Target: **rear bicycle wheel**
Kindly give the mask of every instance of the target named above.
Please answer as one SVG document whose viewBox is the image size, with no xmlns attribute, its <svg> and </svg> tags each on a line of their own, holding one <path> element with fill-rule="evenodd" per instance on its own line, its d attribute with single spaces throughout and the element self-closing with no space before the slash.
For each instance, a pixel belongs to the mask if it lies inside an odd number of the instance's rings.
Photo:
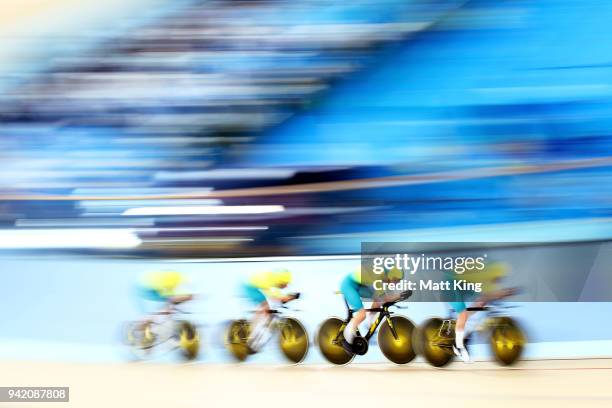
<svg viewBox="0 0 612 408">
<path fill-rule="evenodd" d="M 333 317 L 324 321 L 319 328 L 317 335 L 317 341 L 319 349 L 326 360 L 335 365 L 343 365 L 347 364 L 353 360 L 355 356 L 353 353 L 350 353 L 343 348 L 340 342 L 344 337 L 342 333 L 345 323 L 341 318 Z"/>
<path fill-rule="evenodd" d="M 490 344 L 492 352 L 497 362 L 504 366 L 508 366 L 517 362 L 521 357 L 525 347 L 527 340 L 525 333 L 520 326 L 517 321 L 509 317 L 500 317 L 494 319 L 491 324 L 490 339 Z"/>
<path fill-rule="evenodd" d="M 279 337 L 279 345 L 282 352 L 289 361 L 297 364 L 303 361 L 308 352 L 309 344 L 308 336 L 305 328 L 297 319 L 291 318 L 284 318 L 280 324 Z"/>
<path fill-rule="evenodd" d="M 235 359 L 240 362 L 245 361 L 250 354 L 252 354 L 250 349 L 248 346 L 248 340 L 250 333 L 250 325 L 248 321 L 244 319 L 237 320 L 234 320 L 229 323 L 224 337 L 224 341 L 226 348 Z"/>
<path fill-rule="evenodd" d="M 391 316 L 390 320 L 396 335 L 395 337 L 387 320 L 384 321 L 378 333 L 378 343 L 381 350 L 387 359 L 397 364 L 404 364 L 408 363 L 414 359 L 416 355 L 413 348 L 412 340 L 415 327 L 413 323 L 408 318 L 401 316 Z"/>
<path fill-rule="evenodd" d="M 179 321 L 177 324 L 177 335 L 180 347 L 183 357 L 187 360 L 193 360 L 197 358 L 200 348 L 200 338 L 196 327 L 191 323 L 187 321 Z"/>
<path fill-rule="evenodd" d="M 439 318 L 430 318 L 421 324 L 417 330 L 415 330 L 413 340 L 416 346 L 418 353 L 423 356 L 428 363 L 435 367 L 443 367 L 450 363 L 454 357 L 452 347 L 454 340 L 454 331 L 444 336 L 440 334 L 441 329 L 443 324 L 443 320 Z"/>
<path fill-rule="evenodd" d="M 155 324 L 151 322 L 135 321 L 126 323 L 122 330 L 123 332 L 122 337 L 125 344 L 129 349 L 131 356 L 137 360 L 141 360 L 151 358 L 152 350 L 157 344 L 157 335 L 154 330 Z"/>
</svg>

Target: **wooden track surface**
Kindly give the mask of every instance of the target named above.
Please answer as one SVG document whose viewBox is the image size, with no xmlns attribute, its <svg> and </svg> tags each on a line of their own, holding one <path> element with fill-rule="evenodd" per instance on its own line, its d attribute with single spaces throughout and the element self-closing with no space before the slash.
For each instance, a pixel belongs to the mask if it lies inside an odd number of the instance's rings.
<svg viewBox="0 0 612 408">
<path fill-rule="evenodd" d="M 344 367 L 321 365 L 292 366 L 187 364 L 182 365 L 142 363 L 124 364 L 106 364 L 0 363 L 0 384 L 4 386 L 70 386 L 70 404 L 55 403 L 51 406 L 90 407 L 268 407 L 279 404 L 292 407 L 337 407 L 348 406 L 373 407 L 389 406 L 394 407 L 485 407 L 557 407 L 612 406 L 612 359 L 589 359 L 580 360 L 529 361 L 510 369 L 483 362 L 467 365 L 456 363 L 446 369 L 437 369 L 418 363 L 402 366 L 387 364 L 355 364 Z M 18 403 L 18 407 L 27 407 L 28 403 Z"/>
</svg>

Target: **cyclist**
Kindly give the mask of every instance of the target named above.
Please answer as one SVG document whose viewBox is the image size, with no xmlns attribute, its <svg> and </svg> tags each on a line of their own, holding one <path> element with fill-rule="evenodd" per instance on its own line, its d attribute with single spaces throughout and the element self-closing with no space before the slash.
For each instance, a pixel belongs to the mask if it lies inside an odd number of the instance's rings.
<svg viewBox="0 0 612 408">
<path fill-rule="evenodd" d="M 506 265 L 502 263 L 490 263 L 481 271 L 477 269 L 471 269 L 460 275 L 455 275 L 453 279 L 458 279 L 465 280 L 469 282 L 477 282 L 481 284 L 481 293 L 454 292 L 455 300 L 449 304 L 457 315 L 455 330 L 455 344 L 453 348 L 454 353 L 466 363 L 471 363 L 471 358 L 465 346 L 464 341 L 466 336 L 465 329 L 469 317 L 472 312 L 468 311 L 466 302 L 471 302 L 470 307 L 484 307 L 489 303 L 509 296 L 517 291 L 513 288 L 508 288 L 504 289 L 499 287 L 499 281 L 506 275 L 507 269 Z"/>
<path fill-rule="evenodd" d="M 373 301 L 371 308 L 375 308 L 380 307 L 381 303 L 394 300 L 400 296 L 387 293 L 385 291 L 373 289 L 375 280 L 381 280 L 386 283 L 395 283 L 400 281 L 403 277 L 402 271 L 396 268 L 386 270 L 383 275 L 378 275 L 371 273 L 363 273 L 359 267 L 355 272 L 349 274 L 343 279 L 340 290 L 344 297 L 349 308 L 354 311 L 352 319 L 348 323 L 343 332 L 342 346 L 348 351 L 352 351 L 352 345 L 355 338 L 359 334 L 359 327 L 364 320 L 368 317 L 368 324 L 375 318 L 376 313 L 366 313 L 362 299 L 369 299 Z"/>
<path fill-rule="evenodd" d="M 260 272 L 253 274 L 247 281 L 243 283 L 241 288 L 243 296 L 256 305 L 257 309 L 250 323 L 251 330 L 251 334 L 249 338 L 249 347 L 255 351 L 265 342 L 265 335 L 269 324 L 271 320 L 269 300 L 285 303 L 298 298 L 300 294 L 286 294 L 282 291 L 292 282 L 292 275 L 290 271 L 286 269 L 276 269 L 276 270 Z"/>
<path fill-rule="evenodd" d="M 178 288 L 184 284 L 186 280 L 180 272 L 169 270 L 165 271 L 160 271 L 150 272 L 143 275 L 137 285 L 137 297 L 141 301 L 140 305 L 146 315 L 143 319 L 140 328 L 143 336 L 142 340 L 152 344 L 155 336 L 150 330 L 150 325 L 154 320 L 154 314 L 171 314 L 173 306 L 193 299 L 193 294 L 179 292 Z M 161 311 L 152 312 L 145 306 L 145 301 L 163 304 Z"/>
<path fill-rule="evenodd" d="M 191 300 L 194 295 L 186 293 L 179 292 L 178 288 L 185 283 L 186 279 L 180 272 L 170 270 L 162 271 L 149 272 L 142 277 L 138 285 L 138 294 L 140 299 L 154 302 L 163 303 L 163 312 L 170 313 L 173 305 L 179 304 Z"/>
</svg>

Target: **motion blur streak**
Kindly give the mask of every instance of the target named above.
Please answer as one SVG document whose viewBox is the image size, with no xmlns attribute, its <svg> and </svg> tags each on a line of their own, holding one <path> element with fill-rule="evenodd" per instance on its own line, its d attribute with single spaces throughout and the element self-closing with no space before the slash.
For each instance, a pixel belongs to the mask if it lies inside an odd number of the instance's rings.
<svg viewBox="0 0 612 408">
<path fill-rule="evenodd" d="M 591 222 L 612 216 L 612 130 L 610 45 L 601 39 L 609 37 L 612 5 L 607 1 L 379 0 L 285 0 L 271 1 L 139 0 L 139 13 L 127 5 L 103 31 L 88 23 L 62 27 L 53 41 L 32 42 L 33 49 L 53 45 L 53 57 L 28 70 L 0 76 L 0 147 L 5 170 L 0 177 L 0 222 L 4 230 L 31 228 L 134 228 L 141 245 L 115 249 L 114 255 L 141 257 L 231 257 L 357 254 L 361 237 L 417 237 L 442 230 L 450 237 L 478 237 L 479 241 L 551 237 L 563 242 L 612 238 L 608 223 Z M 224 229 L 245 226 L 266 225 L 266 229 Z"/>
<path fill-rule="evenodd" d="M 127 229 L 77 229 L 73 230 L 63 229 L 31 229 L 27 230 L 0 230 L 0 248 L 5 249 L 59 249 L 66 248 L 117 249 L 137 247 L 141 243 L 140 239 L 136 236 L 133 230 Z"/>
<path fill-rule="evenodd" d="M 70 407 L 612 407 L 612 0 L 0 0 L 0 385 L 71 386 Z M 469 315 L 450 303 L 459 293 L 427 298 L 412 288 L 406 304 L 382 304 L 394 316 L 355 311 L 368 287 L 360 255 L 370 240 L 375 250 L 393 256 L 394 244 L 406 245 L 400 252 L 423 258 L 468 251 L 461 257 L 462 283 L 484 283 L 466 294 L 465 306 L 488 302 L 489 308 Z M 354 328 L 362 333 L 380 323 L 365 353 L 349 365 L 328 369 L 351 355 L 342 343 Z M 435 356 L 454 359 L 455 348 L 466 342 L 475 364 L 432 369 Z M 474 255 L 491 261 L 479 279 L 466 265 Z M 384 283 L 405 283 L 392 267 L 384 274 Z M 333 317 L 367 319 L 358 327 Z M 126 360 L 138 358 L 149 362 L 129 365 Z M 517 367 L 498 368 L 491 359 Z M 422 325 L 434 316 L 443 324 Z M 240 368 L 229 365 L 232 358 L 245 363 Z M 409 321 L 425 330 L 411 332 Z"/>
<path fill-rule="evenodd" d="M 273 205 L 261 206 L 184 206 L 180 207 L 176 206 L 170 207 L 144 207 L 128 209 L 122 213 L 122 215 L 129 216 L 171 215 L 203 215 L 226 214 L 264 214 L 284 211 L 284 206 Z"/>
</svg>

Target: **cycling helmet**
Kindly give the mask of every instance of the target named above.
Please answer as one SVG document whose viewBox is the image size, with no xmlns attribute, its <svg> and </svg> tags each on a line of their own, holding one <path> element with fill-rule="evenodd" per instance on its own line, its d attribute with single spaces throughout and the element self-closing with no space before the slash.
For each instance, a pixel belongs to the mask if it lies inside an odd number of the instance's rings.
<svg viewBox="0 0 612 408">
<path fill-rule="evenodd" d="M 385 274 L 387 279 L 390 280 L 401 280 L 403 277 L 403 272 L 399 269 L 397 267 L 393 267 L 393 268 L 386 270 Z"/>
<path fill-rule="evenodd" d="M 288 285 L 292 280 L 292 275 L 290 271 L 286 269 L 282 268 L 283 269 L 279 269 L 275 270 L 276 280 L 276 282 L 280 285 Z"/>
<path fill-rule="evenodd" d="M 160 277 L 161 285 L 165 288 L 171 289 L 175 288 L 185 281 L 185 279 L 181 273 L 177 271 L 162 271 Z"/>
</svg>

